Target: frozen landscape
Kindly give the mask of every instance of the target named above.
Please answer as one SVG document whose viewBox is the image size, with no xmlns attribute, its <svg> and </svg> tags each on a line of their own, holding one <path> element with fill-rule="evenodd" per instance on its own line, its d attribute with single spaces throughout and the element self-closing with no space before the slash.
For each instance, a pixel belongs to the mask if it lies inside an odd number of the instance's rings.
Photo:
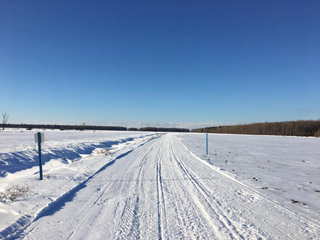
<svg viewBox="0 0 320 240">
<path fill-rule="evenodd" d="M 70 131 L 44 131 L 45 141 L 42 147 L 44 180 L 39 180 L 37 146 L 34 141 L 34 131 L 5 130 L 0 132 L 0 191 L 2 198 L 0 204 L 0 239 L 197 239 L 320 239 L 320 138 L 232 135 L 209 134 L 209 154 L 205 155 L 205 134 L 187 133 L 174 133 L 160 134 L 144 132 Z M 20 189 L 22 194 L 12 201 L 9 196 L 12 189 Z"/>
</svg>

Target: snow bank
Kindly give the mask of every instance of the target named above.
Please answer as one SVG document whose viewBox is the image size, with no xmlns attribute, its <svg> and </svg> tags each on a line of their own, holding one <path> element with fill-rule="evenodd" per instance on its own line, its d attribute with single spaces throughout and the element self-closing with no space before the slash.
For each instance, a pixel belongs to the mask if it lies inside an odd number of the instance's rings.
<svg viewBox="0 0 320 240">
<path fill-rule="evenodd" d="M 151 135 L 147 133 L 127 132 L 115 132 L 101 131 L 97 132 L 91 131 L 66 131 L 49 130 L 43 131 L 45 134 L 45 141 L 42 145 L 42 163 L 44 164 L 53 159 L 59 159 L 62 161 L 71 162 L 79 160 L 85 155 L 91 154 L 93 150 L 100 148 L 105 149 L 121 143 L 132 141 L 136 138 L 138 138 Z M 10 130 L 2 131 L 0 135 L 0 177 L 4 177 L 11 173 L 11 174 L 19 171 L 38 166 L 38 154 L 37 145 L 34 141 L 34 135 L 36 131 Z"/>
</svg>

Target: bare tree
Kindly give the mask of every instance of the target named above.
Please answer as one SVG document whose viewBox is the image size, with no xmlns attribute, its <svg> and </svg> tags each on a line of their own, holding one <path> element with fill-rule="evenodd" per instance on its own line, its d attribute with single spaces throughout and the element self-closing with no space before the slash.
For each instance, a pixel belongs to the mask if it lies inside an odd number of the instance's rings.
<svg viewBox="0 0 320 240">
<path fill-rule="evenodd" d="M 5 124 L 6 124 L 8 120 L 9 114 L 5 112 L 4 114 L 2 111 L 2 116 L 3 130 L 5 129 Z"/>
</svg>

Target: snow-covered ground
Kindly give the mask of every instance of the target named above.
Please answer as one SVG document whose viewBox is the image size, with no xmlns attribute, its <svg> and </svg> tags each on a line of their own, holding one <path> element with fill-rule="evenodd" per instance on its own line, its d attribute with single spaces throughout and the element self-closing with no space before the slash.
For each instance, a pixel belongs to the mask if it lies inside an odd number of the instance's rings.
<svg viewBox="0 0 320 240">
<path fill-rule="evenodd" d="M 101 148 L 110 148 L 112 145 L 132 141 L 136 138 L 151 135 L 151 133 L 111 131 L 78 131 L 72 130 L 68 131 L 50 130 L 42 131 L 45 136 L 45 141 L 42 145 L 42 162 L 44 163 L 53 159 L 61 159 L 67 161 L 76 161 L 86 155 L 91 154 L 94 149 Z M 3 177 L 24 169 L 27 169 L 33 166 L 38 166 L 38 146 L 35 142 L 34 135 L 38 130 L 25 131 L 27 130 L 6 130 L 4 131 L 0 131 L 0 177 Z"/>
<path fill-rule="evenodd" d="M 27 150 L 31 150 L 37 148 L 34 138 L 34 134 L 39 131 L 45 134 L 45 141 L 42 145 L 42 148 L 51 147 L 65 147 L 69 145 L 67 144 L 75 145 L 91 143 L 98 143 L 109 141 L 117 141 L 120 139 L 137 137 L 146 135 L 150 135 L 150 133 L 139 132 L 117 131 L 93 131 L 85 130 L 87 131 L 66 130 L 62 131 L 58 130 L 27 130 L 23 129 L 19 130 L 15 129 L 6 129 L 4 130 L 0 129 L 0 147 L 1 153 L 8 152 L 17 152 Z"/>
<path fill-rule="evenodd" d="M 196 155 L 210 162 L 219 171 L 239 181 L 276 201 L 286 207 L 303 214 L 320 223 L 320 138 L 306 137 L 264 136 L 220 134 L 208 134 L 208 156 L 205 156 L 206 150 L 206 138 L 205 133 L 201 134 L 187 134 L 179 135 L 178 137 L 186 147 Z"/>
<path fill-rule="evenodd" d="M 0 239 L 15 239 L 19 238 L 32 239 L 317 239 L 320 235 L 319 200 L 320 173 L 319 150 L 320 139 L 310 138 L 276 137 L 268 136 L 209 135 L 209 156 L 205 156 L 205 134 L 167 134 L 160 136 L 154 133 L 129 132 L 57 131 L 45 131 L 46 139 L 44 146 L 44 180 L 40 182 L 37 163 L 36 149 L 32 132 L 24 131 L 9 130 L 0 132 L 0 192 L 4 192 L 16 185 L 29 189 L 25 195 L 12 202 L 9 200 L 0 202 Z"/>
<path fill-rule="evenodd" d="M 20 219 L 43 210 L 46 206 L 86 180 L 107 163 L 111 162 L 114 158 L 146 141 L 156 134 L 150 133 L 137 132 L 99 131 L 65 131 L 51 130 L 43 131 L 45 136 L 45 141 L 42 145 L 42 157 L 44 181 L 39 181 L 38 145 L 35 143 L 34 136 L 37 130 L 30 131 L 20 130 L 6 130 L 0 132 L 0 192 L 4 193 L 15 186 L 25 189 L 29 189 L 26 195 L 22 201 L 11 202 L 10 200 L 0 202 L 0 231 Z M 105 153 L 107 149 L 109 153 L 107 157 Z"/>
</svg>

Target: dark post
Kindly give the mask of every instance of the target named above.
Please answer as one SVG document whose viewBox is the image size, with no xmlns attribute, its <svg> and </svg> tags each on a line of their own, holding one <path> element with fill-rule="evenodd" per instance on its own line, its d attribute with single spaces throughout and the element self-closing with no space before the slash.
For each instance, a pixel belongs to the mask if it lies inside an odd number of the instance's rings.
<svg viewBox="0 0 320 240">
<path fill-rule="evenodd" d="M 208 133 L 206 133 L 206 155 L 208 155 Z"/>
<path fill-rule="evenodd" d="M 40 180 L 43 180 L 42 169 L 41 153 L 41 133 L 39 132 L 37 133 L 38 137 L 38 143 L 39 159 L 39 168 L 40 176 Z"/>
</svg>

